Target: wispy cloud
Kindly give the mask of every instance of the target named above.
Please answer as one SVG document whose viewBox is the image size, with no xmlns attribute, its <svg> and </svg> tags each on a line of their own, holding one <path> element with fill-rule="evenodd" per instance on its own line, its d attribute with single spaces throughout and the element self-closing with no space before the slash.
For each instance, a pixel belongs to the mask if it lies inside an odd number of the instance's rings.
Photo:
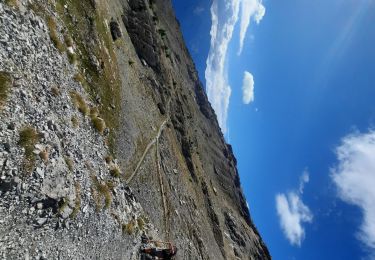
<svg viewBox="0 0 375 260">
<path fill-rule="evenodd" d="M 240 45 L 238 53 L 238 55 L 240 55 L 242 51 L 246 33 L 250 24 L 251 18 L 253 18 L 256 23 L 259 24 L 265 14 L 266 9 L 265 8 L 262 3 L 262 0 L 242 0 L 241 3 L 241 12 L 240 33 Z"/>
<path fill-rule="evenodd" d="M 305 230 L 302 223 L 310 223 L 313 219 L 313 215 L 310 210 L 303 202 L 301 199 L 301 195 L 303 194 L 304 186 L 309 180 L 309 175 L 306 169 L 300 178 L 300 182 L 298 191 L 291 191 L 286 194 L 282 193 L 276 195 L 276 205 L 277 213 L 279 217 L 280 225 L 282 229 L 284 234 L 289 241 L 293 245 L 300 246 L 305 236 Z"/>
<path fill-rule="evenodd" d="M 225 134 L 228 127 L 226 127 L 227 115 L 229 104 L 229 100 L 231 93 L 231 88 L 228 82 L 228 75 L 226 67 L 227 63 L 227 54 L 228 46 L 232 38 L 233 31 L 238 18 L 240 0 L 213 0 L 211 8 L 211 14 L 212 24 L 210 33 L 211 37 L 210 49 L 206 64 L 207 64 L 205 72 L 207 95 L 216 113 L 220 127 Z"/>
<path fill-rule="evenodd" d="M 375 187 L 375 130 L 371 130 L 366 133 L 354 133 L 347 136 L 342 139 L 342 143 L 336 148 L 336 155 L 339 163 L 331 170 L 331 176 L 333 181 L 336 185 L 338 190 L 338 195 L 343 201 L 357 206 L 362 210 L 363 218 L 358 237 L 363 243 L 373 250 L 375 249 Z"/>
<path fill-rule="evenodd" d="M 227 53 L 229 44 L 232 38 L 234 29 L 239 19 L 240 6 L 242 2 L 241 32 L 242 38 L 239 45 L 243 46 L 243 41 L 252 16 L 258 23 L 264 15 L 264 8 L 260 0 L 253 0 L 249 2 L 248 0 L 213 0 L 211 7 L 211 17 L 212 23 L 210 33 L 211 38 L 209 54 L 206 63 L 206 68 L 205 72 L 207 96 L 215 111 L 218 119 L 219 124 L 224 134 L 227 132 L 227 117 L 231 92 L 231 88 L 228 81 Z M 257 3 L 255 10 L 251 9 L 248 10 L 248 4 L 253 2 Z M 248 19 L 249 23 L 246 23 L 246 19 Z"/>
<path fill-rule="evenodd" d="M 249 104 L 249 103 L 254 101 L 254 80 L 253 76 L 250 72 L 246 71 L 244 73 L 242 89 L 243 95 L 243 103 L 245 104 Z"/>
</svg>

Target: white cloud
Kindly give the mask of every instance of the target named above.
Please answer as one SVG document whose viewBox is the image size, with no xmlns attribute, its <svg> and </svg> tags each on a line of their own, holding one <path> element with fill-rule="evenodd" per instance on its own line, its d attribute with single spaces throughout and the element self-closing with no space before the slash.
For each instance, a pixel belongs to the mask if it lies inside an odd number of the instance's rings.
<svg viewBox="0 0 375 260">
<path fill-rule="evenodd" d="M 205 77 L 206 81 L 206 89 L 208 98 L 217 115 L 218 121 L 223 133 L 226 133 L 227 129 L 227 125 L 226 124 L 229 105 L 229 101 L 231 94 L 231 88 L 228 82 L 227 54 L 229 44 L 232 38 L 234 29 L 239 17 L 240 6 L 242 2 L 242 11 L 240 31 L 240 45 L 243 46 L 243 41 L 252 16 L 256 22 L 260 21 L 265 13 L 265 9 L 261 0 L 213 0 L 211 7 L 211 17 L 212 23 L 210 33 L 211 38 L 209 54 L 206 63 Z M 248 7 L 250 3 L 250 10 Z"/>
<path fill-rule="evenodd" d="M 259 24 L 265 14 L 265 8 L 262 3 L 262 0 L 242 0 L 241 3 L 241 11 L 240 32 L 240 45 L 238 53 L 238 55 L 240 55 L 242 51 L 245 37 L 249 26 L 251 18 L 253 18 L 256 23 Z"/>
<path fill-rule="evenodd" d="M 206 89 L 208 98 L 217 115 L 218 121 L 223 133 L 226 133 L 227 127 L 226 128 L 227 114 L 229 104 L 229 100 L 231 93 L 231 88 L 228 83 L 227 62 L 227 54 L 228 46 L 232 38 L 233 31 L 238 18 L 240 0 L 213 0 L 211 8 L 211 14 L 212 24 L 210 33 L 211 37 L 210 49 L 206 63 L 205 77 L 206 79 Z"/>
<path fill-rule="evenodd" d="M 338 195 L 343 201 L 357 206 L 361 208 L 363 214 L 363 218 L 358 237 L 366 245 L 373 250 L 375 249 L 375 162 L 375 130 L 371 130 L 367 133 L 357 133 L 351 134 L 343 138 L 341 144 L 336 149 L 336 155 L 339 163 L 331 171 L 331 176 L 333 181 L 336 185 L 338 190 Z"/>
<path fill-rule="evenodd" d="M 250 72 L 246 71 L 244 73 L 242 89 L 243 95 L 243 102 L 244 104 L 248 104 L 254 101 L 254 80 L 253 76 Z"/>
<path fill-rule="evenodd" d="M 300 197 L 303 193 L 304 186 L 309 180 L 309 175 L 306 169 L 300 178 L 300 183 L 298 192 L 294 191 L 289 192 L 286 194 L 282 193 L 276 195 L 276 205 L 277 213 L 279 217 L 280 225 L 285 235 L 292 245 L 300 246 L 302 242 L 305 237 L 305 230 L 302 223 L 309 223 L 313 221 L 313 216 L 310 210 L 303 202 Z"/>
</svg>

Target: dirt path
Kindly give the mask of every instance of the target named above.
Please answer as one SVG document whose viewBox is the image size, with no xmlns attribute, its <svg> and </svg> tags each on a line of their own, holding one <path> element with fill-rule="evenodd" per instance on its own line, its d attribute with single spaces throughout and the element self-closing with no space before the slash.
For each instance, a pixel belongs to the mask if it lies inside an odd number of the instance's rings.
<svg viewBox="0 0 375 260">
<path fill-rule="evenodd" d="M 169 119 L 169 117 L 167 117 L 162 123 L 159 128 L 157 135 L 153 138 L 147 146 L 138 163 L 135 170 L 134 170 L 132 174 L 126 181 L 127 184 L 129 184 L 132 180 L 138 171 L 143 162 L 145 157 L 149 151 L 152 146 L 157 142 L 161 134 L 165 127 L 165 126 Z"/>
</svg>

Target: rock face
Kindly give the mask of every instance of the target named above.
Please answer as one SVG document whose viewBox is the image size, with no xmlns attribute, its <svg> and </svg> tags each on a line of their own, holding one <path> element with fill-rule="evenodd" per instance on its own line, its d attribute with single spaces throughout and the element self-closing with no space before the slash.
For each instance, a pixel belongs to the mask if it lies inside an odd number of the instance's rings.
<svg viewBox="0 0 375 260">
<path fill-rule="evenodd" d="M 178 247 L 177 259 L 271 259 L 268 251 L 252 222 L 241 187 L 235 159 L 230 145 L 226 144 L 186 47 L 169 0 L 88 0 L 76 1 L 68 0 L 44 1 L 8 0 L 0 4 L 0 184 L 0 259 L 140 259 L 141 233 L 157 239 L 171 241 Z"/>
</svg>

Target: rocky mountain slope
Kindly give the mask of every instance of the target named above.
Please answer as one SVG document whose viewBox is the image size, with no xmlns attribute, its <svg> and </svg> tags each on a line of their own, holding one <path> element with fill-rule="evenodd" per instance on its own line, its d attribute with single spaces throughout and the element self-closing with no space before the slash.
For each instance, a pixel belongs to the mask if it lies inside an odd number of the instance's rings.
<svg viewBox="0 0 375 260">
<path fill-rule="evenodd" d="M 147 234 L 155 239 L 173 241 L 179 250 L 175 259 L 271 259 L 268 251 L 252 222 L 241 187 L 235 159 L 230 145 L 226 144 L 213 111 L 204 92 L 193 63 L 184 43 L 170 0 L 4 0 L 0 4 L 0 259 L 140 259 L 139 249 L 141 234 Z"/>
</svg>

